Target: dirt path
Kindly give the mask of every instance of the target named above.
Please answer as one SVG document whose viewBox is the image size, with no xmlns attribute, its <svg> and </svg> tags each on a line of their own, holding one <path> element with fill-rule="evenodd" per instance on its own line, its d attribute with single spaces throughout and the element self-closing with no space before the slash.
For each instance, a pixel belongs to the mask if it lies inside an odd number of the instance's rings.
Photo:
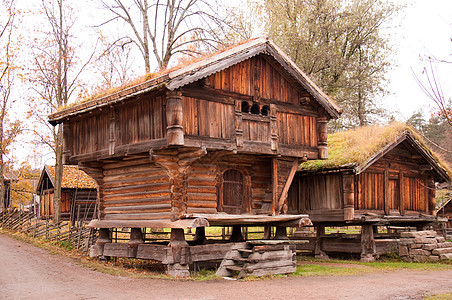
<svg viewBox="0 0 452 300">
<path fill-rule="evenodd" d="M 298 277 L 246 282 L 240 281 L 219 280 L 202 282 L 153 279 L 133 279 L 112 276 L 87 269 L 68 258 L 50 254 L 45 250 L 0 234 L 0 299 L 162 299 L 317 299 L 422 299 L 425 294 L 452 292 L 452 270 L 431 272 L 406 270 L 379 272 L 356 276 Z"/>
</svg>

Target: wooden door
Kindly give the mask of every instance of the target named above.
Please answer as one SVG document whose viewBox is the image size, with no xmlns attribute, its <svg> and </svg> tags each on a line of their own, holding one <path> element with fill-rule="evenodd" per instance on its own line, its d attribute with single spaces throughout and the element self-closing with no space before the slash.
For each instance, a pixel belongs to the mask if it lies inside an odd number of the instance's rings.
<svg viewBox="0 0 452 300">
<path fill-rule="evenodd" d="M 399 187 L 399 180 L 397 179 L 389 179 L 389 187 L 388 185 L 389 191 L 388 195 L 389 197 L 388 202 L 389 208 L 389 212 L 394 211 L 399 209 L 400 205 L 399 194 L 400 196 Z"/>
<path fill-rule="evenodd" d="M 243 211 L 244 194 L 243 175 L 239 171 L 235 170 L 227 170 L 223 175 L 223 199 L 222 208 L 224 212 L 232 214 L 241 214 Z"/>
</svg>

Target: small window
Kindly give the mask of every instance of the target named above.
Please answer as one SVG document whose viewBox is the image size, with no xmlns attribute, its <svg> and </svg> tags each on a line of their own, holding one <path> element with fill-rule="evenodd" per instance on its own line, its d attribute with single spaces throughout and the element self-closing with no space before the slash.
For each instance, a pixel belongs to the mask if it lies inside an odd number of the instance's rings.
<svg viewBox="0 0 452 300">
<path fill-rule="evenodd" d="M 256 103 L 254 103 L 251 108 L 251 114 L 260 114 L 260 109 L 258 104 Z"/>
<path fill-rule="evenodd" d="M 248 102 L 244 101 L 241 104 L 241 112 L 244 113 L 249 113 L 250 107 Z"/>
<path fill-rule="evenodd" d="M 264 116 L 268 116 L 269 112 L 270 109 L 268 105 L 264 105 L 261 110 L 261 115 Z"/>
</svg>

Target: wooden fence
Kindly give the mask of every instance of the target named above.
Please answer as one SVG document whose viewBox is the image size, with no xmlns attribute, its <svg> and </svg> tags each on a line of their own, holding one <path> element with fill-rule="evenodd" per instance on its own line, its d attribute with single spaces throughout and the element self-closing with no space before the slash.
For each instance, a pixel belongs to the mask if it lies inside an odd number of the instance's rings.
<svg viewBox="0 0 452 300">
<path fill-rule="evenodd" d="M 58 243 L 64 243 L 72 248 L 82 252 L 83 254 L 87 254 L 91 245 L 94 244 L 97 238 L 97 231 L 94 229 L 86 227 L 87 222 L 75 222 L 73 227 L 71 222 L 63 221 L 59 223 L 55 223 L 47 219 L 42 220 L 37 218 L 32 212 L 24 212 L 14 208 L 12 208 L 0 213 L 0 228 L 7 229 L 12 231 L 24 233 L 34 238 L 41 238 L 50 241 L 54 241 Z"/>
</svg>

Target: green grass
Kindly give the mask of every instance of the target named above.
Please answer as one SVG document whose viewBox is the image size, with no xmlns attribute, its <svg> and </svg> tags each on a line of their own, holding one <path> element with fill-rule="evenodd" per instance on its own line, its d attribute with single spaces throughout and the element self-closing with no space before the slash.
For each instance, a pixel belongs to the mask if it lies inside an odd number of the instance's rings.
<svg viewBox="0 0 452 300">
<path fill-rule="evenodd" d="M 425 298 L 425 300 L 452 300 L 452 293 L 447 293 L 445 294 L 440 294 L 432 296 Z"/>
</svg>

